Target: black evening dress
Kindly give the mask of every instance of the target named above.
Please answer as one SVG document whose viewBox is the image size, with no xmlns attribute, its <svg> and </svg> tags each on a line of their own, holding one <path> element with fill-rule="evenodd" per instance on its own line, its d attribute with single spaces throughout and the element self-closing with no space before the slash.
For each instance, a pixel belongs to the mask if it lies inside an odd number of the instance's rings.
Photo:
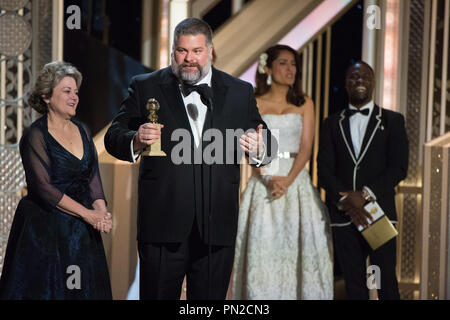
<svg viewBox="0 0 450 320">
<path fill-rule="evenodd" d="M 16 210 L 8 241 L 0 284 L 0 299 L 25 299 L 30 300 L 53 299 L 59 300 L 68 299 L 92 299 L 99 300 L 112 299 L 108 268 L 100 232 L 80 218 L 65 213 L 56 207 L 64 194 L 92 210 L 92 203 L 98 199 L 105 199 L 99 173 L 96 149 L 87 127 L 77 121 L 72 120 L 79 130 L 82 138 L 84 154 L 81 160 L 68 151 L 53 138 L 48 130 L 47 117 L 43 116 L 32 124 L 24 133 L 20 143 L 20 151 L 27 181 L 28 195 L 21 200 Z"/>
</svg>

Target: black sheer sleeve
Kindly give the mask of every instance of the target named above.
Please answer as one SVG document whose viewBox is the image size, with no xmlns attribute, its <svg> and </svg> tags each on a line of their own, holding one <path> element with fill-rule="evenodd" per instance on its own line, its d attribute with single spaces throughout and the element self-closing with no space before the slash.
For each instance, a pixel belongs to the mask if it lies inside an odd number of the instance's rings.
<svg viewBox="0 0 450 320">
<path fill-rule="evenodd" d="M 48 155 L 47 144 L 42 131 L 37 126 L 33 126 L 26 130 L 20 141 L 20 152 L 26 176 L 26 180 L 28 189 L 28 193 L 32 196 L 38 197 L 51 207 L 55 207 L 63 197 L 64 193 L 50 183 L 51 173 L 51 160 Z"/>
<path fill-rule="evenodd" d="M 90 189 L 90 193 L 92 201 L 94 201 L 98 199 L 102 199 L 106 201 L 102 185 L 99 169 L 98 160 L 98 156 L 96 148 L 89 129 L 85 124 L 81 124 L 88 138 L 89 144 L 89 149 L 93 157 L 93 168 L 90 179 L 89 185 Z"/>
</svg>

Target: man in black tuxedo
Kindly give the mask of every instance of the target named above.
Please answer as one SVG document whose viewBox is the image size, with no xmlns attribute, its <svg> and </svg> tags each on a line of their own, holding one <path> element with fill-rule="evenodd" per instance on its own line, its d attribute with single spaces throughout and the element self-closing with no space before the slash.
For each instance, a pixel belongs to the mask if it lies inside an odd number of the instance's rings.
<svg viewBox="0 0 450 320">
<path fill-rule="evenodd" d="M 233 263 L 238 211 L 238 192 L 240 179 L 239 152 L 244 150 L 256 167 L 270 162 L 270 150 L 276 150 L 276 145 L 267 129 L 265 137 L 261 132 L 268 128 L 258 112 L 251 85 L 216 69 L 211 66 L 213 48 L 211 28 L 203 20 L 188 18 L 179 23 L 175 30 L 171 66 L 152 73 L 137 76 L 132 79 L 129 92 L 105 137 L 105 145 L 108 152 L 119 159 L 134 162 L 145 147 L 152 148 L 155 141 L 160 138 L 162 151 L 166 153 L 166 157 L 146 156 L 141 158 L 139 175 L 138 202 L 138 245 L 140 261 L 140 299 L 179 299 L 183 280 L 187 275 L 187 299 L 225 299 Z M 207 135 L 208 129 L 213 129 L 222 136 L 223 141 L 215 136 L 211 145 L 220 146 L 210 155 L 214 158 L 221 154 L 225 157 L 214 162 L 211 157 L 198 160 L 194 155 L 208 153 L 204 141 L 212 141 Z M 154 124 L 148 123 L 146 105 L 152 97 L 161 104 L 157 114 L 162 131 Z M 239 145 L 234 139 L 231 147 L 225 143 L 226 129 L 253 129 L 253 133 L 238 135 Z M 188 148 L 179 148 L 185 140 L 179 141 L 184 132 L 189 141 Z M 230 163 L 226 158 L 230 154 L 236 159 Z"/>
<path fill-rule="evenodd" d="M 369 213 L 363 208 L 367 201 L 376 200 L 392 223 L 397 223 L 395 203 L 395 186 L 407 176 L 409 147 L 403 115 L 375 105 L 372 98 L 375 81 L 373 69 L 366 63 L 359 61 L 349 67 L 346 74 L 346 88 L 349 100 L 348 108 L 324 120 L 321 132 L 318 157 L 318 167 L 319 185 L 326 190 L 328 208 L 333 229 L 334 249 L 345 280 L 348 299 L 369 299 L 366 278 L 366 260 L 369 255 L 371 264 L 379 266 L 381 273 L 381 287 L 378 291 L 380 299 L 399 299 L 398 283 L 396 276 L 396 238 L 392 239 L 376 250 L 372 250 L 356 227 L 368 225 L 367 219 L 372 219 Z"/>
</svg>

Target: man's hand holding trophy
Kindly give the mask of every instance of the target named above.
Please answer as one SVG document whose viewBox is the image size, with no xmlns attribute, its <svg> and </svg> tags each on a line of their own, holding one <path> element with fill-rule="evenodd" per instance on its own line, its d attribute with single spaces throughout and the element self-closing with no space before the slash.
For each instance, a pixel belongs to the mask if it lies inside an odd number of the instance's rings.
<svg viewBox="0 0 450 320">
<path fill-rule="evenodd" d="M 161 149 L 161 129 L 164 125 L 157 123 L 158 119 L 157 111 L 161 108 L 160 107 L 159 103 L 156 99 L 152 98 L 148 100 L 146 107 L 149 112 L 148 118 L 149 122 L 144 124 L 140 126 L 136 135 L 133 142 L 133 148 L 135 152 L 139 150 L 145 149 L 142 154 L 142 156 L 167 156 Z"/>
</svg>

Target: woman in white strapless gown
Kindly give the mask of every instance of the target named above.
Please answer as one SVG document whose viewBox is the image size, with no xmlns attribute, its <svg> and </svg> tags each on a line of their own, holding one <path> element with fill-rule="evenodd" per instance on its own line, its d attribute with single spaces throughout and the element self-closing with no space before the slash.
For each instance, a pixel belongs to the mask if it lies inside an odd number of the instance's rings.
<svg viewBox="0 0 450 320">
<path fill-rule="evenodd" d="M 232 283 L 232 299 L 333 299 L 333 273 L 331 232 L 325 205 L 321 201 L 317 190 L 312 186 L 309 174 L 305 166 L 311 155 L 314 126 L 314 112 L 312 100 L 301 94 L 297 69 L 299 59 L 297 53 L 289 47 L 278 45 L 268 49 L 261 57 L 258 70 L 256 94 L 260 111 L 264 120 L 276 136 L 278 128 L 279 153 L 280 157 L 251 177 L 241 200 Z M 269 74 L 273 82 L 269 85 L 266 81 Z M 292 91 L 297 89 L 299 94 L 292 95 Z M 283 102 L 279 97 L 285 97 Z"/>
</svg>

